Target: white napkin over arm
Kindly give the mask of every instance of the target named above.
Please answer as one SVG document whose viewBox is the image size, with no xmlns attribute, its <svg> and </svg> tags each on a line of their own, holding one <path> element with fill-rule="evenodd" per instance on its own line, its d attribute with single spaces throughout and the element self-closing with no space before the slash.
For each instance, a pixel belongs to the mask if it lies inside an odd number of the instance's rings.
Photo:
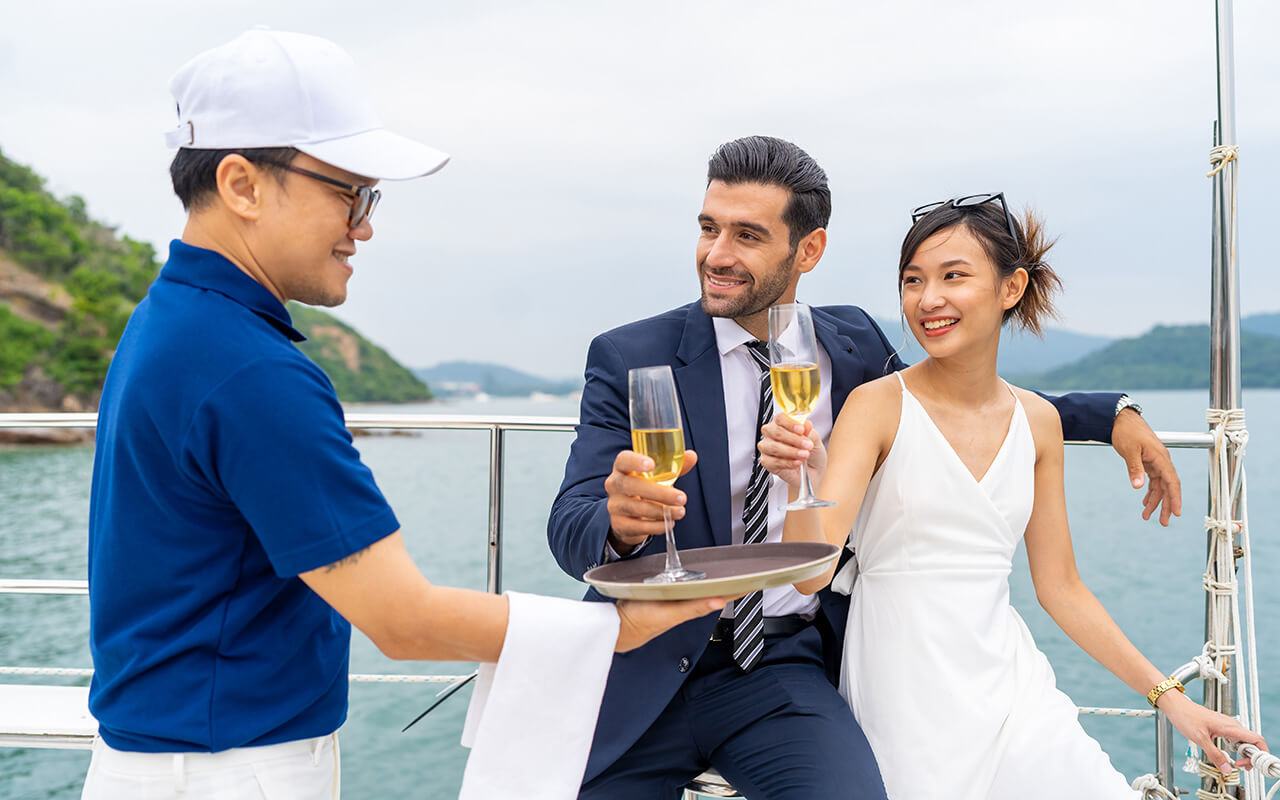
<svg viewBox="0 0 1280 800">
<path fill-rule="evenodd" d="M 509 614 L 507 631 L 498 663 L 481 664 L 464 726 L 462 744 L 472 749 L 465 771 L 459 800 L 490 800 L 496 797 L 518 797 L 530 800 L 573 800 L 579 793 L 618 633 L 619 619 L 614 604 L 581 602 L 508 591 Z"/>
<path fill-rule="evenodd" d="M 833 577 L 830 586 L 833 592 L 844 595 L 850 595 L 859 573 L 859 567 L 855 547 L 850 543 L 845 546 L 853 555 Z"/>
</svg>

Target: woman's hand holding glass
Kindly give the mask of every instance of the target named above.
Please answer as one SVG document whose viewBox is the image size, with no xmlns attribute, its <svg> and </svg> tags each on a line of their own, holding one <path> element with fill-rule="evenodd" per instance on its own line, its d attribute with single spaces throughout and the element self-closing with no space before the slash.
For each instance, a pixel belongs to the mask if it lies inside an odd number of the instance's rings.
<svg viewBox="0 0 1280 800">
<path fill-rule="evenodd" d="M 810 421 L 798 422 L 785 414 L 779 414 L 762 429 L 762 437 L 758 445 L 761 465 L 772 474 L 777 476 L 788 484 L 790 500 L 794 500 L 800 495 L 802 483 L 802 465 L 807 464 L 813 481 L 819 485 L 825 472 L 827 455 L 825 448 Z"/>
</svg>

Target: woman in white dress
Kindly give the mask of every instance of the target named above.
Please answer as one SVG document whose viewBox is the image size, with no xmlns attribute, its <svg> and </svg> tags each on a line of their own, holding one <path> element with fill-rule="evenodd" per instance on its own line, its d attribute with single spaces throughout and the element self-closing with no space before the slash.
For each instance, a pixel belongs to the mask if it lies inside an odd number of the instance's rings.
<svg viewBox="0 0 1280 800">
<path fill-rule="evenodd" d="M 1079 724 L 1075 704 L 1055 687 L 1053 671 L 1008 598 L 1008 576 L 1019 539 L 1024 539 L 1038 600 L 1059 626 L 1097 661 L 1167 714 L 1174 726 L 1225 771 L 1233 762 L 1213 744 L 1214 736 L 1266 745 L 1237 721 L 1191 701 L 1131 644 L 1077 574 L 1068 528 L 1063 485 L 1063 440 L 1058 412 L 1040 396 L 1008 385 L 995 372 L 1001 326 L 1009 320 L 1037 334 L 1059 280 L 1043 259 L 1049 247 L 1039 223 L 1029 212 L 1020 225 L 1009 212 L 1002 194 L 971 196 L 919 208 L 903 245 L 899 273 L 903 315 L 929 358 L 900 372 L 863 385 L 851 392 L 830 435 L 830 459 L 812 428 L 780 415 L 764 429 L 761 464 L 788 482 L 792 499 L 797 496 L 800 465 L 807 461 L 819 495 L 838 504 L 828 509 L 789 512 L 783 540 L 828 542 L 855 548 L 857 581 L 849 570 L 836 580 L 852 593 L 840 687 L 873 747 L 890 800 L 1044 798 L 1134 798 L 1136 794 Z M 830 572 L 796 587 L 810 594 L 833 580 Z"/>
</svg>

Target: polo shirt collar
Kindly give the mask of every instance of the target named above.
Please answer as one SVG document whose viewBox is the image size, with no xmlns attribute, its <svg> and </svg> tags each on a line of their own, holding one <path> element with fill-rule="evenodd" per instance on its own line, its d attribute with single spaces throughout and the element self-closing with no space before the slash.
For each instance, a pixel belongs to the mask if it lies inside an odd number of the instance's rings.
<svg viewBox="0 0 1280 800">
<path fill-rule="evenodd" d="M 292 324 L 291 317 L 283 304 L 268 290 L 221 254 L 214 251 L 189 245 L 179 240 L 173 240 L 170 245 L 170 256 L 160 274 L 161 279 L 219 293 L 259 315 L 293 342 L 301 342 L 307 340 Z"/>
</svg>

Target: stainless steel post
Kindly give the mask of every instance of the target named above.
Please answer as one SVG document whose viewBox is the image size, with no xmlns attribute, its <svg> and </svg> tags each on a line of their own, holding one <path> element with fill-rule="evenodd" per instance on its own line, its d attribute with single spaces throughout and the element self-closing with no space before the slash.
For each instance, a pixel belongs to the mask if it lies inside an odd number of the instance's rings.
<svg viewBox="0 0 1280 800">
<path fill-rule="evenodd" d="M 1213 179 L 1212 275 L 1211 298 L 1210 407 L 1220 409 L 1241 408 L 1239 297 L 1234 198 L 1236 173 L 1235 164 L 1228 164 L 1217 172 Z M 1215 146 L 1230 147 L 1236 146 L 1234 79 L 1233 12 L 1231 0 L 1216 0 L 1216 32 L 1218 117 L 1216 127 Z M 1241 678 L 1237 663 L 1222 665 L 1227 682 L 1205 681 L 1204 696 L 1205 706 L 1229 714 L 1233 713 L 1234 681 Z M 1240 518 L 1229 487 L 1223 487 L 1228 496 L 1209 497 L 1210 515 L 1221 510 L 1223 504 L 1230 504 L 1229 520 Z M 1228 599 L 1210 593 L 1206 599 L 1206 640 L 1212 639 L 1211 621 L 1220 603 L 1229 603 Z M 1217 580 L 1227 579 L 1213 563 L 1210 559 L 1210 571 Z M 1228 458 L 1234 463 L 1238 456 L 1232 443 L 1228 443 Z M 1202 788 L 1212 790 L 1212 781 L 1204 778 Z M 1208 532 L 1208 546 L 1212 549 L 1214 532 Z"/>
<path fill-rule="evenodd" d="M 501 426 L 494 425 L 490 430 L 489 516 L 487 564 L 488 565 L 487 590 L 496 594 L 501 593 L 501 579 L 502 561 L 501 557 L 502 537 L 503 473 L 503 451 L 505 431 Z"/>
<path fill-rule="evenodd" d="M 1241 391 L 1239 353 L 1239 301 L 1238 272 L 1233 252 L 1236 247 L 1232 199 L 1234 195 L 1235 169 L 1229 165 L 1217 173 L 1213 180 L 1213 269 L 1211 319 L 1211 374 L 1210 401 L 1214 408 L 1239 408 Z M 1235 147 L 1234 70 L 1232 6 L 1230 0 L 1217 0 L 1218 108 L 1216 145 Z"/>
<path fill-rule="evenodd" d="M 1156 776 L 1161 785 L 1174 794 L 1178 794 L 1175 784 L 1176 767 L 1175 762 L 1176 755 L 1173 748 L 1174 736 L 1173 726 L 1163 712 L 1157 709 L 1156 716 Z M 1199 666 L 1192 661 L 1170 674 L 1185 685 L 1199 675 Z"/>
</svg>

